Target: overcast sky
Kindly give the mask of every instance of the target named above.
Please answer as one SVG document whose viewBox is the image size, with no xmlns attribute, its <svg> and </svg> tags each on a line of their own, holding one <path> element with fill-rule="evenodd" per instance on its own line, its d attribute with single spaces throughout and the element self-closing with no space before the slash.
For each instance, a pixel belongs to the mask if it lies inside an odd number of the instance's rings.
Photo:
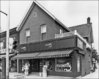
<svg viewBox="0 0 99 79">
<path fill-rule="evenodd" d="M 97 50 L 98 50 L 98 29 L 99 31 L 98 26 L 98 1 L 94 0 L 96 1 L 92 0 L 94 1 L 74 1 L 70 0 L 72 1 L 40 1 L 38 2 L 42 5 L 55 16 L 68 27 L 77 25 L 84 24 L 87 22 L 87 17 L 91 17 L 91 20 L 93 29 L 94 41 L 94 45 Z M 11 1 L 10 4 L 10 28 L 12 28 L 18 26 L 22 20 L 29 8 L 32 2 L 33 1 Z M 2 14 L 1 15 L 1 20 L 2 30 L 6 30 L 6 16 Z M 2 11 L 7 12 L 8 7 L 7 6 L 7 1 L 1 1 L 1 10 L 4 10 Z"/>
</svg>

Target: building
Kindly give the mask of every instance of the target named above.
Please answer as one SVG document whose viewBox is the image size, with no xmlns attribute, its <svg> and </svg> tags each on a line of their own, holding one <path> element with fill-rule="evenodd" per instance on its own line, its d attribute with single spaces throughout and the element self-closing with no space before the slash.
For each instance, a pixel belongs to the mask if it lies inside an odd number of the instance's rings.
<svg viewBox="0 0 99 79">
<path fill-rule="evenodd" d="M 16 30 L 17 27 L 10 29 L 9 43 L 9 57 L 10 59 L 13 55 L 14 57 L 15 52 L 12 51 L 13 43 L 15 41 L 19 42 L 18 41 L 18 32 Z M 2 58 L 5 58 L 6 56 L 6 31 L 2 32 L 0 34 L 0 65 L 2 62 Z M 10 66 L 12 66 L 12 65 L 14 61 L 12 61 L 14 60 L 10 61 Z M 12 63 L 11 64 L 11 62 L 12 62 Z"/>
<path fill-rule="evenodd" d="M 94 43 L 93 36 L 92 23 L 90 22 L 91 20 L 89 16 L 87 19 L 87 23 L 75 26 L 69 27 L 69 29 L 73 30 L 71 31 L 77 30 L 78 33 L 91 45 L 92 45 L 93 41 Z"/>
<path fill-rule="evenodd" d="M 90 45 L 91 46 L 91 50 L 90 49 L 86 49 L 87 52 L 85 58 L 86 62 L 85 62 L 86 64 L 84 66 L 86 65 L 86 69 L 85 70 L 90 72 L 90 66 L 92 66 L 92 56 L 93 56 L 93 48 L 92 48 L 92 45 L 94 41 L 94 39 L 93 39 L 93 30 L 92 30 L 92 23 L 91 23 L 91 20 L 90 17 L 87 18 L 87 23 L 75 26 L 69 27 L 69 29 L 71 29 L 72 31 L 77 30 L 78 33 L 81 35 Z M 89 65 L 91 65 L 89 66 Z"/>
<path fill-rule="evenodd" d="M 17 72 L 22 73 L 22 68 L 26 62 L 29 62 L 30 66 L 29 69 L 29 73 L 32 74 L 32 72 L 42 72 L 43 67 L 45 64 L 48 65 L 48 77 L 49 75 L 60 76 L 67 76 L 72 77 L 83 76 L 90 73 L 90 65 L 91 63 L 90 58 L 90 54 L 86 54 L 91 52 L 91 46 L 89 43 L 93 41 L 91 40 L 88 44 L 88 41 L 85 41 L 85 40 L 82 35 L 78 34 L 80 32 L 76 29 L 74 29 L 78 31 L 72 31 L 72 30 L 68 28 L 55 17 L 49 12 L 41 5 L 36 1 L 33 1 L 32 5 L 31 6 L 19 27 L 18 26 L 17 30 L 19 34 L 19 46 L 18 51 L 19 49 L 19 54 L 11 59 L 13 60 L 17 60 Z M 87 25 L 86 23 L 85 27 Z M 89 36 L 88 38 L 90 38 Z M 88 31 L 89 33 L 89 30 Z"/>
</svg>

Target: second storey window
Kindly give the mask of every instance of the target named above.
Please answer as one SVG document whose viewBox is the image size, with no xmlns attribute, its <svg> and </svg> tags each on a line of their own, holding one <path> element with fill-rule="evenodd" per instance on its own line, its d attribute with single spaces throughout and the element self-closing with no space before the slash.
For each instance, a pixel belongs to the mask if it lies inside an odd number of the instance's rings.
<svg viewBox="0 0 99 79">
<path fill-rule="evenodd" d="M 45 24 L 41 25 L 41 36 L 42 40 L 46 39 L 46 36 L 47 28 Z"/>
<path fill-rule="evenodd" d="M 30 37 L 30 29 L 26 29 L 26 37 Z"/>
</svg>

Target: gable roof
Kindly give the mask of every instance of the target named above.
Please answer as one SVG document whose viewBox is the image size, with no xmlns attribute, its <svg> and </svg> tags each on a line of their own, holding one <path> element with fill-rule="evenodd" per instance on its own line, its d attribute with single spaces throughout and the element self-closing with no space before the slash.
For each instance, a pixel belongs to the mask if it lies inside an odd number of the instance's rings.
<svg viewBox="0 0 99 79">
<path fill-rule="evenodd" d="M 34 5 L 35 4 L 41 8 L 39 9 L 41 9 L 48 14 L 51 18 L 62 26 L 62 28 L 63 28 L 68 31 L 69 31 L 71 30 L 67 27 L 60 21 L 53 15 L 46 9 L 40 4 L 35 0 L 34 0 L 31 6 L 23 19 L 21 23 L 17 29 L 19 32 L 20 30 L 23 26 L 26 21 L 31 13 L 32 10 Z"/>
<path fill-rule="evenodd" d="M 77 30 L 78 33 L 84 37 L 88 36 L 90 33 L 89 32 L 91 31 L 91 27 L 90 24 L 83 24 L 81 25 L 80 25 L 69 27 L 72 31 Z"/>
<path fill-rule="evenodd" d="M 93 42 L 93 34 L 92 27 L 92 23 L 88 23 L 90 24 L 87 23 L 85 24 L 83 24 L 75 26 L 69 27 L 69 29 L 73 31 L 76 30 L 77 30 L 78 33 L 83 37 L 89 37 L 90 33 L 92 35 L 91 38 L 91 42 Z"/>
</svg>

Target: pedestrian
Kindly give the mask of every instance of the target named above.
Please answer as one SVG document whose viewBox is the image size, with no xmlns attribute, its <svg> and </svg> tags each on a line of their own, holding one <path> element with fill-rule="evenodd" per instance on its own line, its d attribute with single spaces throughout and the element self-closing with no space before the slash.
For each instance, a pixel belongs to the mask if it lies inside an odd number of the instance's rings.
<svg viewBox="0 0 99 79">
<path fill-rule="evenodd" d="M 24 73 L 26 76 L 29 75 L 29 69 L 30 65 L 29 62 L 26 62 L 24 66 Z"/>
</svg>

